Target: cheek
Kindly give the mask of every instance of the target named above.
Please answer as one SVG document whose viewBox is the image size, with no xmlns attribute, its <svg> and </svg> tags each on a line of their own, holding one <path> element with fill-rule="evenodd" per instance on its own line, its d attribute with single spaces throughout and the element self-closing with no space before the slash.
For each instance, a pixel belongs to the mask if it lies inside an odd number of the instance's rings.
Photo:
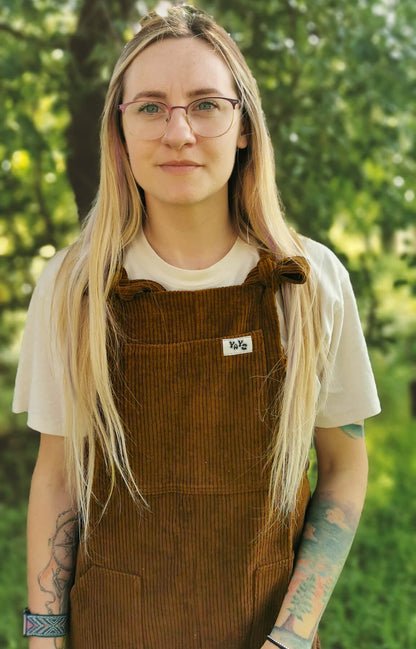
<svg viewBox="0 0 416 649">
<path fill-rule="evenodd" d="M 128 156 L 131 160 L 140 160 L 141 158 L 145 159 L 145 158 L 150 156 L 151 150 L 151 142 L 141 141 L 136 139 L 128 133 L 125 139 L 125 149 Z"/>
<path fill-rule="evenodd" d="M 224 174 L 231 175 L 233 169 L 235 164 L 236 155 L 237 147 L 232 144 L 230 146 L 224 147 L 219 151 L 217 153 L 215 162 L 218 172 Z"/>
<path fill-rule="evenodd" d="M 148 161 L 150 157 L 150 154 L 143 150 L 142 146 L 138 147 L 137 143 L 129 146 L 126 142 L 126 152 L 128 157 L 131 170 L 137 182 L 140 184 L 140 179 L 146 172 L 146 168 L 149 164 Z"/>
</svg>

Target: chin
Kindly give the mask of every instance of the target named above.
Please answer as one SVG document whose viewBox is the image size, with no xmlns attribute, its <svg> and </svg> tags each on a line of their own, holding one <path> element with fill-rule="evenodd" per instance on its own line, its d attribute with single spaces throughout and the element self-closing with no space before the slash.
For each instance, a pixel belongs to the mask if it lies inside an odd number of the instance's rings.
<svg viewBox="0 0 416 649">
<path fill-rule="evenodd" d="M 161 203 L 165 205 L 189 207 L 193 205 L 197 205 L 202 203 L 210 197 L 198 195 L 195 193 L 188 192 L 190 193 L 182 193 L 179 195 L 173 195 L 161 197 L 156 198 L 156 201 Z"/>
</svg>

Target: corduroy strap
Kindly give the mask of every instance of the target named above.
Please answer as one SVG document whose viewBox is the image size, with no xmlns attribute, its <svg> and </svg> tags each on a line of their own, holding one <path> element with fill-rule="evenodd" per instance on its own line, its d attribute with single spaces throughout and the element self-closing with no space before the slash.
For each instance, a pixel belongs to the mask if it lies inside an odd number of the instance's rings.
<svg viewBox="0 0 416 649">
<path fill-rule="evenodd" d="M 116 274 L 113 282 L 112 291 L 112 296 L 116 295 L 119 296 L 122 300 L 129 301 L 133 300 L 136 295 L 146 292 L 158 292 L 167 290 L 163 286 L 151 280 L 141 279 L 133 280 L 129 280 L 126 270 L 124 268 L 120 268 Z"/>
<path fill-rule="evenodd" d="M 278 260 L 274 255 L 262 253 L 260 259 L 256 267 L 249 274 L 246 280 L 248 284 L 259 282 L 276 292 L 282 283 L 286 283 L 301 284 L 305 283 L 309 273 L 310 268 L 308 263 L 304 257 L 298 256 Z"/>
<path fill-rule="evenodd" d="M 284 283 L 302 284 L 306 282 L 310 268 L 306 259 L 301 256 L 290 257 L 279 260 L 272 254 L 260 252 L 260 259 L 256 267 L 251 270 L 244 283 L 251 284 L 259 282 L 265 286 L 270 288 L 275 292 L 279 289 L 280 285 Z M 122 267 L 116 275 L 113 285 L 113 294 L 118 295 L 121 299 L 129 301 L 134 299 L 135 295 L 145 292 L 152 292 L 165 291 L 164 287 L 156 282 L 149 280 L 129 280 L 125 269 Z"/>
</svg>

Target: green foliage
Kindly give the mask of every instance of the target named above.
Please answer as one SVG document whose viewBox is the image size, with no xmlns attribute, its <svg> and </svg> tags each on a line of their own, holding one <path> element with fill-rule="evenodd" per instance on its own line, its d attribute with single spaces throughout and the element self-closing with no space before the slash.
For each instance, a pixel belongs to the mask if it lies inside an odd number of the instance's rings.
<svg viewBox="0 0 416 649">
<path fill-rule="evenodd" d="M 412 489 L 416 472 L 412 423 L 409 418 L 408 386 L 416 374 L 416 172 L 416 115 L 414 110 L 416 81 L 416 5 L 413 0 L 313 0 L 202 0 L 196 3 L 214 14 L 241 46 L 258 80 L 276 154 L 278 183 L 289 219 L 302 232 L 331 245 L 348 266 L 358 299 L 363 323 L 371 347 L 385 415 L 368 424 L 367 433 L 372 468 L 367 505 L 353 551 L 322 623 L 324 649 L 346 649 L 351 646 L 372 649 L 395 649 L 415 645 L 416 557 L 411 530 L 415 529 L 416 511 Z M 137 16 L 154 3 L 117 0 L 1 0 L 0 13 L 0 307 L 0 433 L 1 444 L 0 529 L 0 647 L 18 649 L 28 646 L 20 637 L 20 610 L 25 605 L 24 519 L 29 477 L 33 464 L 37 438 L 13 433 L 24 428 L 24 417 L 12 418 L 10 411 L 12 388 L 24 316 L 33 288 L 43 266 L 55 250 L 68 244 L 78 229 L 77 205 L 88 205 L 93 200 L 97 123 L 105 85 L 119 48 L 136 29 Z M 91 131 L 81 178 L 69 170 L 74 160 L 82 160 L 83 128 Z M 80 181 L 89 180 L 87 195 L 80 201 Z M 90 120 L 80 129 L 82 108 Z"/>
<path fill-rule="evenodd" d="M 0 437 L 1 475 L 0 490 L 0 647 L 7 649 L 27 649 L 27 640 L 21 637 L 22 622 L 21 613 L 27 602 L 26 571 L 26 517 L 30 478 L 34 465 L 40 436 L 28 430 L 24 433 Z"/>
<path fill-rule="evenodd" d="M 413 339 L 416 326 L 416 283 L 413 262 L 416 248 L 414 225 L 416 199 L 415 114 L 412 110 L 415 84 L 416 5 L 410 0 L 361 0 L 357 2 L 321 0 L 309 4 L 302 0 L 201 0 L 200 5 L 215 15 L 241 46 L 258 80 L 276 153 L 278 182 L 289 219 L 302 232 L 330 244 L 348 265 L 358 297 L 364 326 L 370 345 L 383 346 L 396 342 L 407 326 L 407 340 Z M 136 29 L 137 17 L 152 3 L 82 1 L 54 3 L 50 0 L 4 0 L 0 8 L 0 76 L 2 80 L 0 138 L 0 365 L 8 387 L 12 382 L 23 313 L 43 264 L 55 250 L 67 244 L 77 231 L 77 203 L 84 215 L 96 192 L 99 113 L 111 67 L 123 43 Z M 404 358 L 416 363 L 415 346 L 409 345 Z M 11 430 L 8 417 L 0 421 L 0 430 Z M 403 323 L 400 313 L 404 298 L 406 317 Z M 386 290 L 393 297 L 385 304 Z"/>
<path fill-rule="evenodd" d="M 348 208 L 357 228 L 365 234 L 370 226 L 377 225 L 387 240 L 399 228 L 406 227 L 414 211 L 414 199 L 407 201 L 404 195 L 407 190 L 415 190 L 415 164 L 411 152 L 414 147 L 414 116 L 409 99 L 414 92 L 415 71 L 414 26 L 415 6 L 409 1 L 380 3 L 363 0 L 355 4 L 344 0 L 335 3 L 325 0 L 308 3 L 298 0 L 253 3 L 239 0 L 225 4 L 220 0 L 205 4 L 217 10 L 245 53 L 258 80 L 277 155 L 279 183 L 289 216 L 306 233 L 318 238 L 329 231 L 339 211 Z M 370 210 L 370 223 L 367 206 L 381 203 L 379 210 Z M 403 185 L 394 181 L 398 176 L 403 178 Z"/>
<path fill-rule="evenodd" d="M 78 215 L 74 193 L 78 186 L 71 184 L 68 174 L 69 162 L 78 167 L 78 184 L 90 176 L 98 165 L 98 122 L 110 68 L 123 44 L 122 32 L 127 29 L 126 19 L 120 23 L 123 12 L 130 15 L 134 2 L 129 0 L 104 4 L 96 1 L 55 3 L 50 0 L 3 1 L 0 7 L 0 75 L 1 81 L 0 110 L 3 117 L 0 123 L 0 378 L 1 397 L 0 436 L 17 427 L 10 415 L 12 389 L 24 316 L 33 290 L 42 268 L 55 251 L 67 245 L 78 232 Z M 80 143 L 84 148 L 81 157 L 87 159 L 87 169 L 83 168 L 74 153 Z M 83 63 L 76 59 L 89 37 L 91 42 Z M 89 122 L 82 131 L 77 127 L 83 115 L 87 115 Z M 86 71 L 92 67 L 96 83 L 89 78 Z M 97 187 L 92 181 L 93 190 L 88 200 L 90 205 Z M 84 31 L 95 25 L 95 32 L 90 35 Z M 77 75 L 84 64 L 84 75 L 80 80 Z M 86 136 L 90 133 L 95 134 L 96 143 Z M 99 96 L 99 107 L 92 102 Z M 82 99 L 82 105 L 77 104 L 75 98 Z M 81 44 L 76 38 L 84 34 Z M 90 160 L 91 150 L 96 159 Z"/>
<path fill-rule="evenodd" d="M 66 177 L 64 133 L 68 123 L 68 114 L 66 108 L 68 89 L 65 85 L 65 45 L 68 33 L 75 26 L 75 17 L 67 4 L 62 3 L 58 10 L 55 3 L 22 1 L 2 4 L 0 10 L 0 74 L 2 89 L 0 96 L 0 109 L 2 116 L 0 124 L 0 352 L 2 407 L 1 429 L 10 431 L 10 395 L 15 371 L 16 349 L 11 348 L 12 343 L 18 340 L 29 299 L 42 266 L 58 247 L 64 246 L 72 235 L 77 222 L 72 192 Z"/>
</svg>

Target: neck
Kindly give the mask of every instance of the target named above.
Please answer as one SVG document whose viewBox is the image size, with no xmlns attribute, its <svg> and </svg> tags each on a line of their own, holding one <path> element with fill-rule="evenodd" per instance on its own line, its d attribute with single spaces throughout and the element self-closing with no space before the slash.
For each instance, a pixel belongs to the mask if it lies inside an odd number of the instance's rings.
<svg viewBox="0 0 416 649">
<path fill-rule="evenodd" d="M 218 204 L 211 210 L 198 205 L 186 206 L 181 205 L 175 206 L 170 205 L 162 210 L 153 210 L 147 204 L 147 213 L 144 230 L 148 242 L 159 256 L 171 265 L 179 268 L 196 270 L 206 268 L 216 263 L 226 255 L 235 242 L 236 234 L 232 224 L 227 205 L 225 209 L 218 209 Z"/>
</svg>

